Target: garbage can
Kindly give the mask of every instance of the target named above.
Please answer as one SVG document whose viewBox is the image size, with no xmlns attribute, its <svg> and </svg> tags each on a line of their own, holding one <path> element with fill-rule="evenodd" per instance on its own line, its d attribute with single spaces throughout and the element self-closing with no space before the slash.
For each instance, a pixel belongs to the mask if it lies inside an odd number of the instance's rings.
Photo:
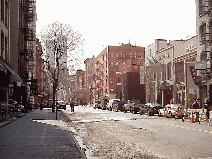
<svg viewBox="0 0 212 159">
<path fill-rule="evenodd" d="M 196 123 L 199 119 L 199 112 L 195 112 L 196 116 L 195 119 Z"/>
</svg>

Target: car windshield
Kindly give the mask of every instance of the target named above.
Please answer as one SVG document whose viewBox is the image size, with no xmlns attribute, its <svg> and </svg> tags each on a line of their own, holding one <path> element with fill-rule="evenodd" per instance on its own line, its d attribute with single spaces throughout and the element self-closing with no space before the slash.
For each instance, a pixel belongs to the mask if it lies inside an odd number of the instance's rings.
<svg viewBox="0 0 212 159">
<path fill-rule="evenodd" d="M 65 102 L 63 101 L 58 101 L 58 104 L 61 105 L 65 105 Z"/>
<path fill-rule="evenodd" d="M 153 107 L 162 106 L 160 104 L 156 103 L 151 103 L 151 106 Z"/>
</svg>

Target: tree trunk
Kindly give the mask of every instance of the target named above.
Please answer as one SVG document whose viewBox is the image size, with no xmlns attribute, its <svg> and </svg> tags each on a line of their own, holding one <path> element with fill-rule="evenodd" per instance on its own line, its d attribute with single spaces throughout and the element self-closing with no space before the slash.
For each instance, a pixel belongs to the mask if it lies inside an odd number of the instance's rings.
<svg viewBox="0 0 212 159">
<path fill-rule="evenodd" d="M 56 90 L 56 86 L 57 85 L 53 84 L 53 99 L 52 112 L 55 112 L 55 104 Z"/>
</svg>

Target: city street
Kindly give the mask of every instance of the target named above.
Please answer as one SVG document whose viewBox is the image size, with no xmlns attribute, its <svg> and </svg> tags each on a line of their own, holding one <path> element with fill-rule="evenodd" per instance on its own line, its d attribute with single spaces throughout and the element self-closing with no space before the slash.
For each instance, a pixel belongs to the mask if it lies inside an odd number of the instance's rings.
<svg viewBox="0 0 212 159">
<path fill-rule="evenodd" d="M 212 157 L 212 150 L 211 152 L 212 144 L 211 142 L 212 138 L 212 126 L 210 126 L 205 123 L 197 124 L 199 123 L 190 123 L 188 119 L 183 123 L 179 118 L 177 120 L 155 116 L 151 116 L 119 112 L 114 112 L 106 110 L 96 109 L 89 107 L 75 106 L 75 113 L 70 112 L 70 107 L 68 106 L 67 110 L 62 110 L 71 121 L 64 118 L 63 120 L 68 121 L 69 129 L 73 131 L 77 140 L 86 150 L 88 157 L 94 156 L 104 158 L 152 158 L 156 157 L 163 158 L 205 158 Z"/>
</svg>

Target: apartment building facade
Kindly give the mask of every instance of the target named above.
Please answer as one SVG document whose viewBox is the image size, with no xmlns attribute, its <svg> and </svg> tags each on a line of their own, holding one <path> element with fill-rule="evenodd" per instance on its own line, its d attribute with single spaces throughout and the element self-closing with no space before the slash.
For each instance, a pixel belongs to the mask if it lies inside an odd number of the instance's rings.
<svg viewBox="0 0 212 159">
<path fill-rule="evenodd" d="M 155 57 L 151 62 L 149 59 L 149 68 L 146 72 L 146 81 L 151 80 L 148 86 L 150 95 L 147 102 L 156 102 L 161 104 L 164 106 L 167 104 L 169 104 L 171 99 L 173 100 L 173 103 L 178 103 L 190 107 L 193 101 L 193 98 L 197 98 L 197 88 L 196 81 L 195 77 L 193 73 L 195 65 L 197 54 L 197 49 L 198 45 L 197 36 L 195 36 L 186 40 L 180 40 L 177 44 L 173 43 L 169 43 L 166 49 L 162 49 L 155 53 Z M 147 78 L 150 76 L 152 78 Z"/>
<path fill-rule="evenodd" d="M 116 94 L 117 84 L 117 75 L 120 75 L 120 65 L 125 64 L 128 59 L 138 59 L 135 61 L 139 66 L 143 61 L 144 56 L 145 58 L 145 48 L 143 47 L 138 46 L 134 46 L 129 43 L 127 44 L 122 44 L 119 46 L 107 46 L 96 58 L 96 76 L 95 85 L 96 89 L 95 94 L 96 99 L 98 99 L 103 98 L 101 99 L 109 98 L 107 99 L 117 98 Z"/>
<path fill-rule="evenodd" d="M 1 21 L 0 19 L 1 27 L 1 56 L 0 60 L 3 72 L 2 74 L 6 77 L 2 79 L 8 79 L 6 83 L 3 82 L 0 90 L 1 98 L 1 102 L 7 104 L 8 99 L 12 99 L 17 101 L 19 103 L 26 105 L 33 93 L 30 88 L 33 84 L 34 79 L 36 79 L 35 72 L 35 58 L 36 46 L 35 37 L 36 29 L 35 31 L 36 18 L 35 13 L 36 15 L 36 7 L 35 0 L 26 0 L 18 1 L 2 0 L 0 6 L 1 4 Z"/>
</svg>

